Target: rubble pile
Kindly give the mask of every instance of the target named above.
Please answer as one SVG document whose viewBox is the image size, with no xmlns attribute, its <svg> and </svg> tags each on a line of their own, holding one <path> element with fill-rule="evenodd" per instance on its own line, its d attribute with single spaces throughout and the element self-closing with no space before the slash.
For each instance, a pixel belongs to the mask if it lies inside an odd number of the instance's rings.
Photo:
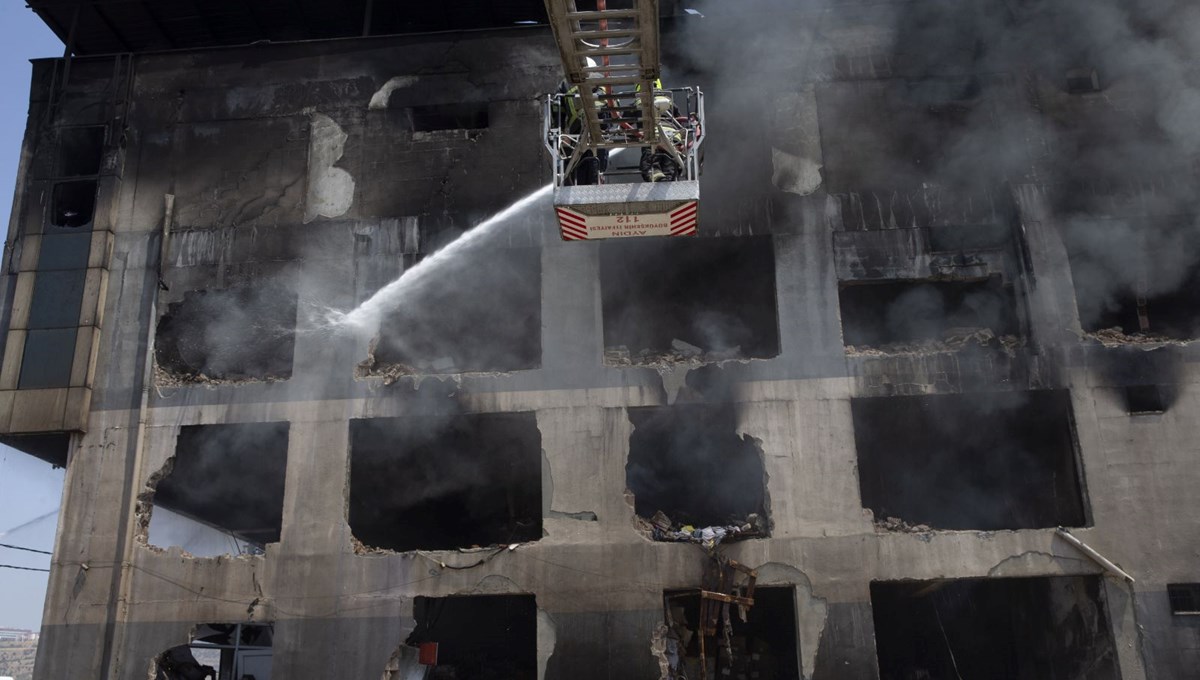
<svg viewBox="0 0 1200 680">
<path fill-rule="evenodd" d="M 604 359 L 606 365 L 619 366 L 647 366 L 689 364 L 694 365 L 746 358 L 740 345 L 728 349 L 708 351 L 679 339 L 674 339 L 669 350 L 643 349 L 634 354 L 627 346 L 621 345 L 605 348 Z"/>
<path fill-rule="evenodd" d="M 725 541 L 762 537 L 766 536 L 766 528 L 760 515 L 753 513 L 747 516 L 743 522 L 719 526 L 696 527 L 690 524 L 673 522 L 664 512 L 658 511 L 649 519 L 638 517 L 634 518 L 639 530 L 653 540 L 667 542 L 687 542 L 699 544 L 707 550 L 712 550 Z"/>
<path fill-rule="evenodd" d="M 931 339 L 906 343 L 890 343 L 878 346 L 863 346 L 845 345 L 846 355 L 865 356 L 884 356 L 900 354 L 927 354 L 943 352 L 955 352 L 971 346 L 1000 350 L 1010 356 L 1014 356 L 1016 351 L 1025 346 L 1024 338 L 1013 335 L 998 336 L 989 328 L 960 328 L 947 328 L 941 340 Z"/>
</svg>

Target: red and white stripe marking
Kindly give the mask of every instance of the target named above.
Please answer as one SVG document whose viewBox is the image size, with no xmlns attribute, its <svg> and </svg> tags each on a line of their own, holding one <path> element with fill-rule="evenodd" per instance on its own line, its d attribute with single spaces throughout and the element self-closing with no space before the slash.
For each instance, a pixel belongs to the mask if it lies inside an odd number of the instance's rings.
<svg viewBox="0 0 1200 680">
<path fill-rule="evenodd" d="M 586 216 L 574 212 L 564 208 L 556 208 L 559 219 L 562 239 L 567 241 L 588 239 L 588 232 Z"/>
<path fill-rule="evenodd" d="M 691 201 L 676 208 L 669 213 L 655 214 L 639 214 L 588 216 L 564 207 L 556 207 L 562 239 L 568 241 L 647 236 L 688 236 L 697 234 L 698 201 Z"/>
<path fill-rule="evenodd" d="M 697 228 L 698 206 L 698 202 L 693 201 L 671 212 L 669 216 L 670 236 L 676 236 L 695 235 Z"/>
</svg>

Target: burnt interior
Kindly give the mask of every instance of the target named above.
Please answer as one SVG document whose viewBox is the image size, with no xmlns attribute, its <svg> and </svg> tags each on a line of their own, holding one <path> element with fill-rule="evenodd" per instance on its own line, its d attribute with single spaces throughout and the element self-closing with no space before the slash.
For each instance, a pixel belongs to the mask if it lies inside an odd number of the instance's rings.
<svg viewBox="0 0 1200 680">
<path fill-rule="evenodd" d="M 890 281 L 883 283 L 843 283 L 839 290 L 843 336 L 845 344 L 857 346 L 876 346 L 932 340 L 940 341 L 957 332 L 989 329 L 997 336 L 1018 334 L 1020 330 L 1016 314 L 1013 291 L 998 275 L 983 280 L 973 281 Z"/>
<path fill-rule="evenodd" d="M 366 546 L 397 551 L 463 548 L 538 540 L 542 537 L 541 454 L 540 434 L 534 413 L 500 413 L 445 416 L 351 420 L 351 445 L 349 522 L 353 535 Z"/>
<path fill-rule="evenodd" d="M 93 219 L 97 194 L 97 180 L 76 180 L 55 183 L 52 191 L 51 210 L 51 226 L 66 228 L 79 228 L 89 225 Z"/>
<path fill-rule="evenodd" d="M 176 378 L 186 381 L 288 379 L 292 373 L 298 295 L 279 284 L 265 283 L 260 285 L 246 285 L 220 290 L 199 290 L 185 293 L 182 300 L 169 304 L 165 314 L 159 319 L 155 342 L 155 357 L 159 368 Z"/>
<path fill-rule="evenodd" d="M 288 444 L 288 422 L 183 426 L 180 430 L 169 471 L 153 489 L 153 504 L 259 548 L 280 538 Z M 157 536 L 151 534 L 150 543 L 162 545 Z"/>
<path fill-rule="evenodd" d="M 58 132 L 58 158 L 57 175 L 63 177 L 99 175 L 103 156 L 105 130 L 103 126 L 61 127 Z"/>
<path fill-rule="evenodd" d="M 412 131 L 419 132 L 464 129 L 482 129 L 488 127 L 488 102 L 475 102 L 473 103 L 464 103 L 418 106 L 409 108 Z"/>
<path fill-rule="evenodd" d="M 191 637 L 191 643 L 170 648 L 155 658 L 153 680 L 187 680 L 212 678 L 212 680 L 269 680 L 272 663 L 273 624 L 228 623 L 211 623 L 196 626 Z"/>
<path fill-rule="evenodd" d="M 629 409 L 629 417 L 633 426 L 626 472 L 626 487 L 634 494 L 636 515 L 648 520 L 661 511 L 676 525 L 690 525 L 697 527 L 742 525 L 752 513 L 765 520 L 767 500 L 766 481 L 761 448 L 753 438 L 736 432 L 736 412 L 731 405 L 679 405 L 668 407 L 648 407 Z"/>
<path fill-rule="evenodd" d="M 1102 302 L 1088 300 L 1086 288 L 1081 296 L 1077 287 L 1076 294 L 1081 314 L 1081 323 L 1086 331 L 1096 331 L 1111 328 L 1118 328 L 1127 335 L 1146 333 L 1181 340 L 1189 340 L 1200 336 L 1200 268 L 1196 268 L 1176 290 L 1157 295 L 1140 295 L 1131 287 L 1115 291 Z"/>
<path fill-rule="evenodd" d="M 422 661 L 431 666 L 427 678 L 448 680 L 534 680 L 537 676 L 537 613 L 534 595 L 476 595 L 434 598 L 416 597 L 413 606 L 416 627 L 405 642 L 409 645 L 423 648 Z"/>
<path fill-rule="evenodd" d="M 466 255 L 471 261 L 462 270 L 464 275 L 417 287 L 394 309 L 385 316 L 373 354 L 374 366 L 403 366 L 413 371 L 425 373 L 450 373 L 484 371 L 511 371 L 538 368 L 541 356 L 541 252 L 537 248 L 478 249 Z"/>
<path fill-rule="evenodd" d="M 798 651 L 794 589 L 790 587 L 767 587 L 754 589 L 754 605 L 748 610 L 744 622 L 738 614 L 729 616 L 732 626 L 729 650 L 724 650 L 710 638 L 705 643 L 705 656 L 710 665 L 709 677 L 756 678 L 775 680 L 799 680 Z M 677 642 L 684 673 L 689 678 L 700 678 L 700 594 L 694 591 L 668 591 L 664 593 L 664 604 L 668 614 L 669 638 L 673 637 Z"/>
<path fill-rule="evenodd" d="M 856 398 L 851 403 L 863 506 L 872 510 L 877 521 L 893 517 L 914 525 L 921 524 L 938 529 L 1000 530 L 1085 525 L 1085 514 L 1068 391 L 1048 391 L 975 393 L 916 396 Z"/>
<path fill-rule="evenodd" d="M 771 237 L 728 238 L 619 239 L 602 243 L 600 251 L 600 271 L 604 342 L 607 349 L 625 346 L 633 359 L 672 352 L 672 342 L 678 339 L 703 351 L 750 358 L 770 358 L 780 353 L 776 298 L 774 249 Z"/>
<path fill-rule="evenodd" d="M 927 581 L 873 582 L 870 588 L 880 680 L 911 680 L 935 678 L 969 678 L 983 680 L 1004 680 L 1015 678 L 1118 680 L 1119 672 L 1099 576 L 1064 576 L 1058 577 L 973 579 Z"/>
<path fill-rule="evenodd" d="M 1082 327 L 1089 332 L 1118 327 L 1125 334 L 1143 333 L 1179 339 L 1191 339 L 1200 335 L 1200 248 L 1200 234 L 1192 217 L 1115 219 L 1076 216 L 1069 220 L 1063 230 Z"/>
</svg>

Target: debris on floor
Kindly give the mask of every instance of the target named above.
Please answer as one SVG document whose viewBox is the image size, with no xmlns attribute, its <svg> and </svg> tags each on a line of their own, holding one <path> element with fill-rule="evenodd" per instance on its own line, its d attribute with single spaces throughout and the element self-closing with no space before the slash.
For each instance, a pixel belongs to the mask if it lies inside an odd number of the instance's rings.
<svg viewBox="0 0 1200 680">
<path fill-rule="evenodd" d="M 971 346 L 999 350 L 1010 356 L 1014 356 L 1016 351 L 1026 345 L 1024 338 L 1014 335 L 1004 335 L 998 336 L 989 328 L 951 328 L 946 330 L 940 340 L 931 339 L 912 342 L 892 343 L 877 346 L 861 345 L 845 345 L 845 353 L 849 356 L 884 356 L 900 354 L 925 354 L 958 351 Z"/>
<path fill-rule="evenodd" d="M 743 522 L 733 523 L 727 525 L 698 527 L 683 522 L 673 522 L 663 511 L 658 511 L 649 520 L 639 517 L 635 518 L 638 528 L 653 540 L 668 542 L 688 542 L 698 544 L 711 552 L 721 542 L 766 536 L 766 530 L 761 516 L 756 513 L 749 514 Z"/>
</svg>

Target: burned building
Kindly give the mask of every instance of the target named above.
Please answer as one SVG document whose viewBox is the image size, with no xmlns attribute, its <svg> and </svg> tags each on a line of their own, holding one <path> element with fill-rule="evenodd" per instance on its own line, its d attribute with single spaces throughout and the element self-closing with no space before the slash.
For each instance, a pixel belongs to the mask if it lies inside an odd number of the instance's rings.
<svg viewBox="0 0 1200 680">
<path fill-rule="evenodd" d="M 141 679 L 207 666 L 224 678 L 671 678 L 673 665 L 696 677 L 910 680 L 947 677 L 1180 679 L 1200 669 L 1200 493 L 1198 306 L 1200 103 L 1193 10 L 1173 2 L 835 2 L 658 0 L 665 80 L 704 88 L 707 112 L 697 236 L 564 242 L 551 205 L 542 113 L 563 72 L 544 3 L 220 2 L 30 1 L 30 6 L 67 44 L 67 57 L 33 61 L 28 123 L 4 259 L 0 439 L 68 469 L 35 678 Z M 637 168 L 632 152 L 609 157 L 613 167 Z"/>
</svg>

